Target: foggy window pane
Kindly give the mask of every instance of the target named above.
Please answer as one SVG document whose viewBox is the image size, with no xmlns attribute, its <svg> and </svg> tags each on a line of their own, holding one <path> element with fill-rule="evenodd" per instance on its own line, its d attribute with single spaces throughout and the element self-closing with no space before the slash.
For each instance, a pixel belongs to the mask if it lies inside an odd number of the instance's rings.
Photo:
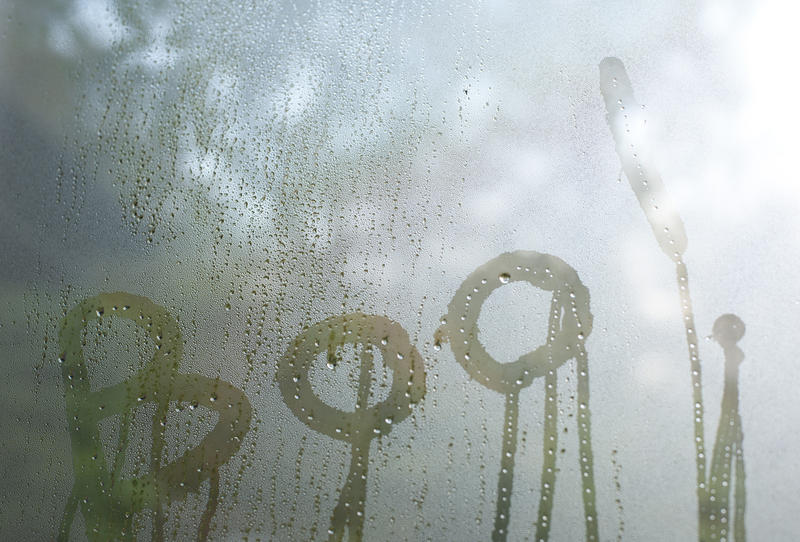
<svg viewBox="0 0 800 542">
<path fill-rule="evenodd" d="M 106 0 L 0 2 L 0 429 L 0 538 L 4 540 L 607 540 L 790 541 L 798 539 L 796 434 L 800 413 L 793 400 L 800 370 L 792 360 L 792 326 L 799 322 L 800 180 L 792 161 L 800 112 L 794 55 L 798 9 L 781 2 L 619 3 L 599 2 L 181 2 Z"/>
</svg>

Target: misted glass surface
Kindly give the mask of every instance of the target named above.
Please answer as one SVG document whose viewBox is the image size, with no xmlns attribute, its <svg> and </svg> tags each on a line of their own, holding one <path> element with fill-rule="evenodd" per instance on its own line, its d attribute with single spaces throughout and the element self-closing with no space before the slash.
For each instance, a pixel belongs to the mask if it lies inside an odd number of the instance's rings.
<svg viewBox="0 0 800 542">
<path fill-rule="evenodd" d="M 797 382 L 793 334 L 800 320 L 800 179 L 793 161 L 800 122 L 797 8 L 782 2 L 184 2 L 107 0 L 0 1 L 0 537 L 4 540 L 311 540 L 792 541 L 800 537 Z"/>
</svg>

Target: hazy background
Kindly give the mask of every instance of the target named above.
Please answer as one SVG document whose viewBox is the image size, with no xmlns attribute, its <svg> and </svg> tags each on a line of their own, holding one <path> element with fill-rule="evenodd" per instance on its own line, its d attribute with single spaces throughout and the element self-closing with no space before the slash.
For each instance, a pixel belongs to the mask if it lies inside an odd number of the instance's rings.
<svg viewBox="0 0 800 542">
<path fill-rule="evenodd" d="M 414 414 L 372 445 L 364 530 L 370 540 L 488 540 L 494 517 L 504 398 L 469 379 L 447 346 L 436 352 L 432 338 L 454 292 L 476 267 L 504 252 L 522 249 L 554 254 L 575 268 L 590 292 L 594 326 L 588 344 L 598 518 L 602 540 L 688 540 L 697 530 L 691 383 L 673 265 L 662 253 L 620 168 L 599 88 L 598 63 L 608 55 L 625 62 L 638 101 L 646 106 L 649 143 L 688 232 L 687 261 L 698 333 L 705 338 L 719 314 L 734 312 L 747 324 L 739 387 L 747 474 L 747 530 L 752 540 L 793 540 L 800 531 L 796 427 L 800 424 L 792 334 L 800 320 L 800 181 L 794 159 L 799 121 L 796 10 L 780 2 L 407 2 L 337 3 L 29 1 L 0 1 L 0 402 L 0 530 L 4 539 L 53 539 L 74 479 L 56 336 L 61 317 L 84 297 L 121 290 L 148 297 L 178 316 L 186 344 L 181 371 L 221 377 L 244 390 L 254 407 L 254 424 L 239 453 L 222 469 L 222 501 L 212 524 L 213 540 L 323 538 L 349 466 L 350 446 L 310 430 L 286 408 L 274 379 L 276 362 L 303 326 L 354 310 L 384 315 L 402 324 L 425 359 L 428 394 Z M 481 314 L 481 340 L 499 361 L 510 361 L 544 342 L 549 299 L 544 293 L 516 283 L 495 291 Z M 520 432 L 509 539 L 533 537 L 542 457 L 543 385 L 535 383 L 520 396 Z M 561 441 L 551 541 L 583 538 L 578 460 L 574 361 L 560 370 Z M 152 350 L 130 327 L 113 323 L 111 336 L 96 340 L 91 371 L 99 387 L 125 379 Z M 704 339 L 702 349 L 707 445 L 716 433 L 724 360 L 719 345 Z M 311 377 L 320 396 L 331 402 L 354 397 L 358 371 L 344 366 L 330 372 L 322 361 Z M 194 446 L 213 422 L 184 412 L 170 420 L 170 453 Z M 169 520 L 177 538 L 192 539 L 206 496 L 172 505 Z M 375 398 L 391 374 L 376 371 Z M 143 407 L 140 428 L 145 441 L 150 430 Z"/>
</svg>

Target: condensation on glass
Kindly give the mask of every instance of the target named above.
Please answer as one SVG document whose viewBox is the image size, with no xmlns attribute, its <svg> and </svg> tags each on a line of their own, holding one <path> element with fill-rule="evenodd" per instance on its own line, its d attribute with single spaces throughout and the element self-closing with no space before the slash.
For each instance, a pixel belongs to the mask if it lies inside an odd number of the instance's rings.
<svg viewBox="0 0 800 542">
<path fill-rule="evenodd" d="M 11 540 L 796 540 L 800 527 L 793 514 L 800 471 L 794 460 L 800 412 L 794 405 L 793 327 L 800 319 L 798 185 L 792 130 L 800 123 L 797 82 L 792 74 L 797 8 L 776 2 L 604 3 L 185 2 L 69 0 L 0 4 L 0 344 L 2 376 L 0 538 Z"/>
</svg>

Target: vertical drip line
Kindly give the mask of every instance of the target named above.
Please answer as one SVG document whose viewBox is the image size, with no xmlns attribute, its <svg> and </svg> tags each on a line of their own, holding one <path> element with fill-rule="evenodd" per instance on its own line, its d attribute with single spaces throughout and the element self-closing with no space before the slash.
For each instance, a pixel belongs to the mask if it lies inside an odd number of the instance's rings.
<svg viewBox="0 0 800 542">
<path fill-rule="evenodd" d="M 176 329 L 174 336 L 162 325 L 157 327 L 154 337 L 157 355 L 163 356 L 168 362 L 154 367 L 152 372 L 155 379 L 155 390 L 157 406 L 156 411 L 153 417 L 151 430 L 152 442 L 150 460 L 150 470 L 155 481 L 159 479 L 162 468 L 162 461 L 165 442 L 164 434 L 169 406 L 170 398 L 174 396 L 175 381 L 181 358 L 174 356 L 173 349 L 183 351 L 183 338 L 176 319 L 174 325 Z M 169 495 L 162 495 L 162 484 L 156 483 L 153 487 L 155 502 L 153 507 L 154 515 L 152 541 L 157 542 L 162 542 L 164 538 L 164 527 L 166 520 L 163 507 L 163 497 L 169 499 Z M 145 394 L 145 389 L 140 389 L 139 393 Z"/>
<path fill-rule="evenodd" d="M 692 305 L 690 295 L 687 267 L 680 257 L 676 263 L 676 276 L 679 292 L 684 327 L 690 362 L 694 419 L 694 431 L 696 462 L 697 492 L 699 503 L 699 517 L 702 526 L 704 504 L 707 500 L 705 447 L 704 442 L 704 416 L 702 394 L 702 374 Z"/>
<path fill-rule="evenodd" d="M 543 462 L 541 480 L 540 498 L 537 521 L 536 540 L 548 540 L 550 527 L 552 520 L 553 499 L 556 479 L 556 456 L 558 429 L 557 374 L 555 370 L 551 369 L 545 375 L 544 433 L 543 438 Z"/>
<path fill-rule="evenodd" d="M 551 297 L 548 325 L 548 336 L 546 345 L 547 361 L 548 367 L 545 373 L 544 432 L 543 437 L 543 462 L 541 478 L 540 498 L 536 527 L 536 540 L 547 540 L 552 519 L 553 498 L 556 478 L 555 473 L 558 429 L 557 375 L 553 355 L 554 344 L 561 324 L 562 302 L 558 294 Z"/>
<path fill-rule="evenodd" d="M 744 512 L 745 508 L 744 463 L 742 444 L 743 438 L 739 409 L 738 390 L 739 366 L 744 359 L 744 352 L 735 344 L 744 334 L 745 324 L 736 316 L 732 314 L 721 315 L 715 322 L 712 335 L 723 348 L 725 359 L 725 377 L 720 418 L 710 469 L 708 493 L 708 511 L 706 532 L 711 540 L 728 541 L 732 531 L 735 542 L 743 542 L 745 538 Z M 736 478 L 733 498 L 735 502 L 735 509 L 731 510 L 732 471 L 735 467 Z"/>
<path fill-rule="evenodd" d="M 347 528 L 349 540 L 361 540 L 363 536 L 364 511 L 366 492 L 367 466 L 371 435 L 367 433 L 370 423 L 362 423 L 355 429 L 356 433 L 353 437 L 351 449 L 351 461 L 347 479 L 331 518 L 331 528 L 329 540 L 333 542 L 338 542 L 344 539 L 344 532 Z M 373 355 L 371 349 L 365 346 L 361 351 L 358 394 L 355 412 L 361 412 L 367 409 L 370 392 L 373 363 Z"/>
<path fill-rule="evenodd" d="M 736 478 L 734 494 L 735 501 L 734 532 L 734 540 L 737 542 L 744 542 L 746 537 L 745 524 L 745 509 L 746 503 L 745 478 L 745 470 L 743 450 L 743 435 L 741 421 L 737 408 L 735 417 L 736 433 L 736 444 L 735 448 L 736 466 Z"/>
<path fill-rule="evenodd" d="M 125 410 L 121 416 L 119 441 L 112 468 L 110 480 L 112 491 L 119 480 L 121 481 L 125 458 L 127 454 L 130 440 L 130 429 L 132 414 L 133 410 Z M 134 527 L 133 517 L 130 517 L 124 527 L 133 533 Z M 135 391 L 128 388 L 127 392 L 129 401 L 133 403 L 136 398 L 129 396 Z"/>
<path fill-rule="evenodd" d="M 206 507 L 202 515 L 198 531 L 198 542 L 206 542 L 210 533 L 211 521 L 215 514 L 217 509 L 219 496 L 220 480 L 219 472 L 215 469 L 209 478 L 210 485 L 209 490 L 209 496 Z"/>
<path fill-rule="evenodd" d="M 621 473 L 621 466 L 617 460 L 618 449 L 613 449 L 611 455 L 611 460 L 613 468 L 613 476 L 616 496 L 615 501 L 617 509 L 618 519 L 618 529 L 616 538 L 616 542 L 622 542 L 624 531 L 625 522 L 624 521 L 624 508 L 622 504 L 621 494 L 622 490 L 620 477 Z"/>
<path fill-rule="evenodd" d="M 119 441 L 112 468 L 111 479 L 112 489 L 118 480 L 121 479 L 125 456 L 126 456 L 129 444 L 129 436 L 131 411 L 126 411 L 121 415 Z"/>
<path fill-rule="evenodd" d="M 734 425 L 733 410 L 736 406 L 731 404 L 729 386 L 726 382 L 716 440 L 714 445 L 710 467 L 710 476 L 707 490 L 709 501 L 708 531 L 712 540 L 725 540 L 728 536 L 726 525 L 731 515 L 729 506 L 731 474 L 734 457 L 736 429 Z"/>
<path fill-rule="evenodd" d="M 351 481 L 351 499 L 349 525 L 349 540 L 361 540 L 363 536 L 364 513 L 365 509 L 367 473 L 370 446 L 373 435 L 366 433 L 371 427 L 366 423 L 362 423 L 359 429 L 359 433 L 354 442 L 354 452 L 355 466 L 354 475 Z M 363 411 L 368 409 L 371 384 L 374 362 L 374 358 L 371 345 L 362 345 L 361 362 L 359 379 L 358 408 Z"/>
<path fill-rule="evenodd" d="M 492 541 L 497 542 L 504 541 L 507 535 L 510 518 L 511 498 L 513 486 L 515 456 L 517 444 L 518 419 L 519 415 L 519 391 L 512 391 L 505 395 L 505 410 L 503 430 L 500 472 L 498 479 L 498 491 L 494 530 L 492 534 Z"/>
<path fill-rule="evenodd" d="M 363 529 L 365 490 L 367 467 L 367 459 L 370 441 L 359 429 L 359 434 L 355 436 L 351 448 L 351 461 L 347 479 L 331 518 L 331 527 L 329 541 L 338 542 L 344 540 L 345 528 L 348 532 L 348 540 L 361 540 L 363 535 Z"/>
<path fill-rule="evenodd" d="M 596 508 L 595 486 L 593 472 L 593 456 L 591 444 L 591 421 L 589 395 L 588 355 L 585 349 L 584 340 L 578 340 L 576 359 L 578 375 L 578 432 L 581 473 L 586 539 L 588 541 L 599 541 L 599 535 Z"/>
<path fill-rule="evenodd" d="M 59 529 L 59 533 L 57 537 L 57 542 L 67 542 L 69 538 L 72 524 L 76 512 L 78 508 L 78 497 L 74 488 L 67 501 Z"/>
<path fill-rule="evenodd" d="M 169 402 L 169 393 L 162 389 L 163 395 L 158 398 L 158 407 L 156 413 L 153 418 L 152 431 L 153 444 L 151 450 L 151 463 L 150 472 L 152 472 L 155 479 L 158 479 L 161 468 L 161 461 L 164 444 L 164 435 L 161 420 L 165 421 Z M 163 534 L 165 521 L 160 484 L 155 484 L 154 487 L 156 502 L 154 506 L 154 516 L 152 541 L 156 542 L 161 542 L 165 539 Z"/>
</svg>

